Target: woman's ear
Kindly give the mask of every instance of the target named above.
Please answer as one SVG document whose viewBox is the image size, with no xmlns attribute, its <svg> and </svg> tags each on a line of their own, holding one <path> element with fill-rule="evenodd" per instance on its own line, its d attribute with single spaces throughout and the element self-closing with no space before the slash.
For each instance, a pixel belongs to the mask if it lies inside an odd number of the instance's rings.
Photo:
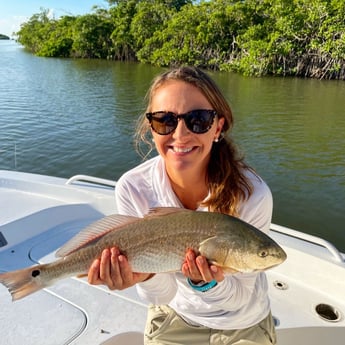
<svg viewBox="0 0 345 345">
<path fill-rule="evenodd" d="M 224 124 L 225 120 L 224 117 L 220 117 L 222 118 L 218 118 L 217 127 L 217 128 L 215 135 L 215 139 L 213 139 L 218 141 L 221 136 L 222 131 Z"/>
</svg>

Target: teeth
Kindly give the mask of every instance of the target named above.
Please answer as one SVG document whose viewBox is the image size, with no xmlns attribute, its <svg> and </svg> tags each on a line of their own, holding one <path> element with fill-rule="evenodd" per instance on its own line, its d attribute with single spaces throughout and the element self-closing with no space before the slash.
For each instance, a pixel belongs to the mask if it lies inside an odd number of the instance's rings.
<svg viewBox="0 0 345 345">
<path fill-rule="evenodd" d="M 191 149 L 193 148 L 185 148 L 177 147 L 173 147 L 173 150 L 174 152 L 187 153 L 193 150 Z"/>
</svg>

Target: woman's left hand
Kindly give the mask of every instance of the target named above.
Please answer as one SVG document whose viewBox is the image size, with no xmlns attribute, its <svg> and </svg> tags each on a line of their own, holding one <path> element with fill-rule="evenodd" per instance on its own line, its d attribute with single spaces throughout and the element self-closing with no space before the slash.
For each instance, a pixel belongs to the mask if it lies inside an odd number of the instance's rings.
<svg viewBox="0 0 345 345">
<path fill-rule="evenodd" d="M 196 284 L 202 281 L 209 282 L 213 280 L 220 282 L 224 280 L 224 274 L 222 269 L 214 265 L 210 265 L 205 257 L 200 255 L 196 256 L 195 252 L 191 249 L 189 249 L 186 254 L 184 262 L 182 266 L 182 273 L 187 277 L 194 283 Z"/>
</svg>

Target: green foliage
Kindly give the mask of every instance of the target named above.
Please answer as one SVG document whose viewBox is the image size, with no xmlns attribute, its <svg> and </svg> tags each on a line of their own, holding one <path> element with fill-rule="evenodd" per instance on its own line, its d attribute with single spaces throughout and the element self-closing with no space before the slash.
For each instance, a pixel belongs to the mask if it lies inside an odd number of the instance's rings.
<svg viewBox="0 0 345 345">
<path fill-rule="evenodd" d="M 110 18 L 107 13 L 100 12 L 93 14 L 89 14 L 77 17 L 73 26 L 72 35 L 73 43 L 71 47 L 71 55 L 76 57 L 89 58 L 109 58 L 109 54 L 111 50 L 112 43 L 110 37 L 114 27 Z"/>
<path fill-rule="evenodd" d="M 53 22 L 48 18 L 48 14 L 49 10 L 45 9 L 41 9 L 41 12 L 32 16 L 29 21 L 21 25 L 21 29 L 17 33 L 18 38 L 17 40 L 34 54 L 39 54 L 39 53 L 46 41 L 48 41 L 50 35 L 49 31 L 52 27 Z"/>
<path fill-rule="evenodd" d="M 70 53 L 73 43 L 73 37 L 71 29 L 75 22 L 75 18 L 70 16 L 66 16 L 57 21 L 49 21 L 50 25 L 45 25 L 48 30 L 45 34 L 46 39 L 40 47 L 41 48 L 37 51 L 37 55 L 48 57 L 69 57 Z"/>
<path fill-rule="evenodd" d="M 138 0 L 130 0 L 126 1 L 117 1 L 118 5 L 110 9 L 111 18 L 113 23 L 115 24 L 113 32 L 111 34 L 113 57 L 117 60 L 135 60 L 135 52 L 133 48 L 133 38 L 131 34 L 130 29 L 131 22 L 133 18 L 136 13 L 136 7 L 139 2 Z"/>
<path fill-rule="evenodd" d="M 48 18 L 48 10 L 41 9 L 41 13 L 35 14 L 23 25 L 17 34 L 19 42 L 37 55 L 50 56 L 93 58 L 103 58 L 119 60 L 132 60 L 164 66 L 187 64 L 196 65 L 208 68 L 239 72 L 248 75 L 291 75 L 307 77 L 345 79 L 345 0 L 224 0 L 202 1 L 178 0 L 108 0 L 109 9 L 94 8 L 93 13 L 75 17 L 65 16 L 58 19 Z"/>
<path fill-rule="evenodd" d="M 169 22 L 172 16 L 176 12 L 175 8 L 171 8 L 167 7 L 164 3 L 156 1 L 158 2 L 142 2 L 137 5 L 137 10 L 131 22 L 130 31 L 132 36 L 135 49 L 138 55 L 142 60 L 146 59 L 145 51 L 147 51 L 146 47 L 150 44 L 149 40 L 154 36 L 155 32 L 161 31 Z M 142 52 L 141 49 L 145 49 Z"/>
</svg>

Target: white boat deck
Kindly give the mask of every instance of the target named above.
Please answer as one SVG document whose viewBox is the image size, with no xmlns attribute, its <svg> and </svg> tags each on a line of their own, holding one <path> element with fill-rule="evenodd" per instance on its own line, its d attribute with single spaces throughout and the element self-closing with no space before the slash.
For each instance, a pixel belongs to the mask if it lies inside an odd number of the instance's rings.
<svg viewBox="0 0 345 345">
<path fill-rule="evenodd" d="M 142 344 L 142 334 L 146 318 L 146 305 L 138 298 L 135 288 L 113 292 L 104 287 L 91 286 L 83 279 L 72 278 L 61 281 L 52 287 L 13 303 L 7 289 L 0 284 L 0 321 L 1 343 L 8 345 L 21 344 L 126 344 Z M 54 251 L 89 223 L 105 215 L 116 213 L 113 187 L 105 185 L 107 181 L 100 181 L 102 186 L 73 180 L 66 184 L 66 180 L 44 176 L 4 171 L 0 171 L 0 271 L 8 271 L 32 265 L 36 263 L 54 260 Z M 279 345 L 306 345 L 343 344 L 345 337 L 345 264 L 342 255 L 322 240 L 316 245 L 313 238 L 306 236 L 306 240 L 297 239 L 289 234 L 283 234 L 285 229 L 274 225 L 272 227 L 282 232 L 272 232 L 272 237 L 282 245 L 288 254 L 288 258 L 286 262 L 268 272 L 270 298 L 272 302 L 272 311 L 277 323 Z M 295 232 L 296 237 L 304 237 L 304 234 Z"/>
</svg>

